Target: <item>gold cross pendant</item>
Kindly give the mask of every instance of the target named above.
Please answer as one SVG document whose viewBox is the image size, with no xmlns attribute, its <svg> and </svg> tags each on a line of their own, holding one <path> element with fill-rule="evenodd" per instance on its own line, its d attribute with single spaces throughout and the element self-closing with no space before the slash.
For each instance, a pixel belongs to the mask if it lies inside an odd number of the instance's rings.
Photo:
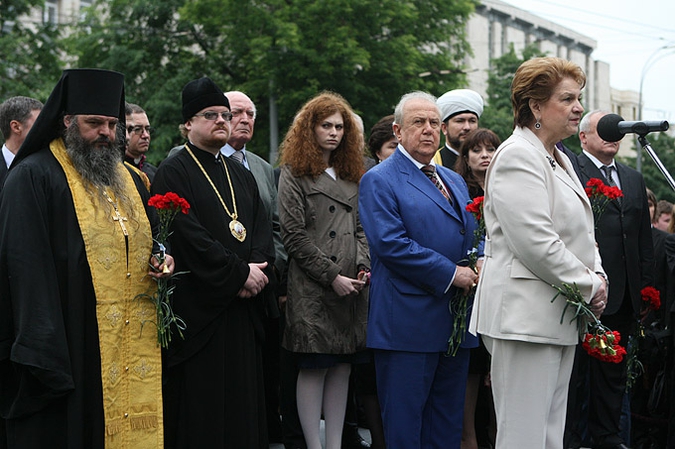
<svg viewBox="0 0 675 449">
<path fill-rule="evenodd" d="M 128 232 L 124 222 L 127 221 L 127 218 L 122 216 L 121 215 L 117 209 L 116 207 L 114 210 L 115 214 L 112 217 L 113 220 L 119 222 L 121 228 L 125 236 L 128 236 Z"/>
</svg>

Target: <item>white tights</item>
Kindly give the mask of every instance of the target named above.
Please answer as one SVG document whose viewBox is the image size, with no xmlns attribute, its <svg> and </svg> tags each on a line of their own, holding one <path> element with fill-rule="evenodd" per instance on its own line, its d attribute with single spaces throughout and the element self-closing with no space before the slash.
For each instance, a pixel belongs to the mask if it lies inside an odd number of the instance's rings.
<svg viewBox="0 0 675 449">
<path fill-rule="evenodd" d="M 351 364 L 342 363 L 328 369 L 300 369 L 297 381 L 297 404 L 299 417 L 308 449 L 322 449 L 320 441 L 320 423 L 322 408 L 325 422 L 326 449 L 340 449 L 348 393 L 349 377 L 351 369 Z"/>
</svg>

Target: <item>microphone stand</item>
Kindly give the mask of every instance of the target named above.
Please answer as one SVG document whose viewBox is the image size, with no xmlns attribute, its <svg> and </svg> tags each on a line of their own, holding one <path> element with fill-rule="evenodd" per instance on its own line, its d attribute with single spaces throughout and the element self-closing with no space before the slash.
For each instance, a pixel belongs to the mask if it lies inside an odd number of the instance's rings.
<svg viewBox="0 0 675 449">
<path fill-rule="evenodd" d="M 672 189 L 675 191 L 675 182 L 670 174 L 657 155 L 644 135 L 639 135 L 638 140 L 642 147 L 652 159 L 653 161 L 666 179 Z"/>
</svg>

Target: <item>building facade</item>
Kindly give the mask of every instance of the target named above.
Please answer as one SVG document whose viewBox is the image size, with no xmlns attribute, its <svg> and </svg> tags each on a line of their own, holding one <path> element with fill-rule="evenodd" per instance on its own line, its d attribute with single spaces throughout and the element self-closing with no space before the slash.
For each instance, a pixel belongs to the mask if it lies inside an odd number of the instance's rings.
<svg viewBox="0 0 675 449">
<path fill-rule="evenodd" d="M 499 0 L 481 0 L 467 24 L 467 38 L 473 50 L 473 56 L 467 56 L 465 64 L 469 87 L 486 96 L 488 74 L 491 69 L 491 61 L 507 53 L 512 45 L 519 56 L 525 47 L 534 44 L 547 55 L 563 58 L 577 63 L 586 73 L 587 83 L 584 93 L 584 108 L 588 111 L 596 109 L 606 110 L 619 114 L 627 120 L 636 120 L 638 107 L 638 94 L 633 91 L 619 91 L 610 87 L 610 67 L 608 63 L 593 59 L 592 54 L 597 45 L 596 41 L 588 37 Z M 635 156 L 633 139 L 623 139 L 619 154 L 623 157 Z"/>
</svg>

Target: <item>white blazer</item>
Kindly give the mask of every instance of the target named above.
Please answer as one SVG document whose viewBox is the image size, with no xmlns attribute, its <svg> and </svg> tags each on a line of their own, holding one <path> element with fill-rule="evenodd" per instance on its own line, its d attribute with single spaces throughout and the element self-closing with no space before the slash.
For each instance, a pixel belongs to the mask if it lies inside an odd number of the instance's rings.
<svg viewBox="0 0 675 449">
<path fill-rule="evenodd" d="M 529 129 L 516 127 L 512 135 L 497 150 L 488 169 L 486 181 L 484 211 L 486 226 L 485 259 L 471 317 L 470 331 L 494 338 L 560 345 L 575 345 L 580 340 L 575 320 L 571 322 L 573 314 L 570 307 L 561 323 L 565 300 L 562 296 L 551 302 L 557 291 L 551 285 L 576 284 L 588 303 L 602 283 L 596 272 L 604 273 L 594 236 L 594 225 L 591 205 L 569 159 L 556 148 L 558 163 L 548 153 L 539 139 Z"/>
</svg>

